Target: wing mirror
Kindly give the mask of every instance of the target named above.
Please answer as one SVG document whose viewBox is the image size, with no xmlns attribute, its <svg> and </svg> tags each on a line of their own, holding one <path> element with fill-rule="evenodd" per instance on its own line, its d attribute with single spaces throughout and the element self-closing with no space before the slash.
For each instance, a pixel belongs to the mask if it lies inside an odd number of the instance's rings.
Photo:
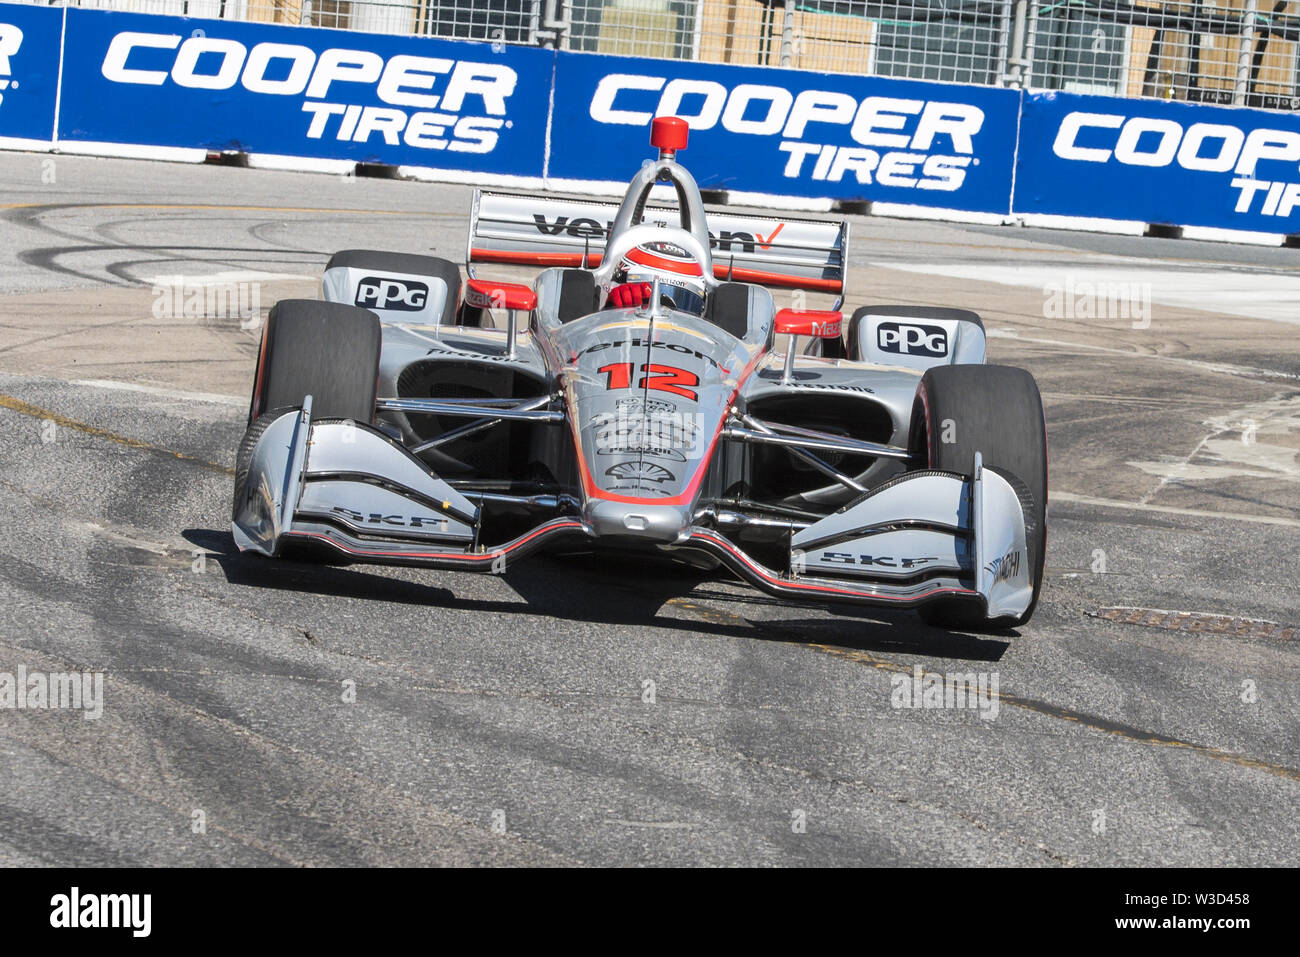
<svg viewBox="0 0 1300 957">
<path fill-rule="evenodd" d="M 795 336 L 810 336 L 823 339 L 837 338 L 841 335 L 842 321 L 842 314 L 838 311 L 782 309 L 775 315 L 774 326 L 777 335 L 790 335 L 791 339 L 786 350 L 782 384 L 788 384 L 792 381 L 796 346 Z"/>
<path fill-rule="evenodd" d="M 466 283 L 464 299 L 467 307 L 483 310 L 492 309 L 507 309 L 506 356 L 512 358 L 515 354 L 518 312 L 530 312 L 536 307 L 537 299 L 535 291 L 527 285 L 476 279 L 471 279 Z"/>
<path fill-rule="evenodd" d="M 841 335 L 842 314 L 837 311 L 782 309 L 775 315 L 775 331 L 778 335 L 809 336 L 820 338 L 835 338 Z"/>
<path fill-rule="evenodd" d="M 535 308 L 537 299 L 536 294 L 532 288 L 524 284 L 499 282 L 489 280 L 471 279 L 466 283 L 465 302 L 472 307 L 526 311 L 531 311 Z"/>
</svg>

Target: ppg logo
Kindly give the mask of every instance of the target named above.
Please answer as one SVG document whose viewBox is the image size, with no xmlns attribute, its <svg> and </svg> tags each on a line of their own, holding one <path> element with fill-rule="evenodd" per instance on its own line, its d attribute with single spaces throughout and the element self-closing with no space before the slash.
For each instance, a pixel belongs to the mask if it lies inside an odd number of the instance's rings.
<svg viewBox="0 0 1300 957">
<path fill-rule="evenodd" d="M 932 357 L 942 357 L 948 354 L 947 331 L 941 327 L 902 323 L 886 322 L 880 324 L 877 331 L 878 345 L 882 351 L 907 355 L 920 355 Z"/>
<path fill-rule="evenodd" d="M 401 280 L 383 277 L 365 277 L 359 283 L 354 305 L 371 308 L 399 311 L 419 311 L 425 307 L 428 296 L 428 285 L 414 280 Z"/>
</svg>

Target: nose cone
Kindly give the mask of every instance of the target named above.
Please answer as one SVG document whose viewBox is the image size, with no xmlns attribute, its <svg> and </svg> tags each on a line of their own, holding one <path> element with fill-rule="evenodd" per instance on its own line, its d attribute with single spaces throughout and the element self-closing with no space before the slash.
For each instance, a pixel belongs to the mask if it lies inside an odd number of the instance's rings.
<svg viewBox="0 0 1300 957">
<path fill-rule="evenodd" d="M 672 543 L 685 533 L 690 523 L 689 508 L 654 504 L 627 503 L 597 499 L 588 501 L 584 509 L 584 519 L 597 536 L 604 538 L 628 538 L 657 543 Z"/>
</svg>

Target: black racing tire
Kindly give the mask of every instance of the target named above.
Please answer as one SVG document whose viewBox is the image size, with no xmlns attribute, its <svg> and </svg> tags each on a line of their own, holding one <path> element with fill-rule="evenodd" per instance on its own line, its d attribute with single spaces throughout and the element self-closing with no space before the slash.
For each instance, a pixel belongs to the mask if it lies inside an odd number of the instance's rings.
<svg viewBox="0 0 1300 957">
<path fill-rule="evenodd" d="M 300 408 L 306 395 L 313 397 L 312 418 L 334 417 L 370 424 L 375 415 L 382 330 L 377 315 L 360 307 L 315 300 L 282 300 L 273 307 L 265 323 L 250 407 L 250 426 L 269 409 Z"/>
<path fill-rule="evenodd" d="M 969 630 L 1003 630 L 1025 624 L 1034 613 L 1041 593 L 1045 555 L 1048 475 L 1045 420 L 1038 385 L 1025 369 L 994 365 L 933 366 L 922 375 L 913 409 L 909 442 L 918 468 L 931 468 L 971 475 L 975 453 L 980 451 L 984 466 L 1002 474 L 1017 491 L 1026 515 L 1026 543 L 1034 590 L 1030 604 L 1022 616 L 987 619 L 967 601 L 943 600 L 928 603 L 918 610 L 923 620 L 936 626 Z"/>
<path fill-rule="evenodd" d="M 326 270 L 336 267 L 348 267 L 360 270 L 371 270 L 377 273 L 395 273 L 430 279 L 440 279 L 447 285 L 447 293 L 439 319 L 439 325 L 456 325 L 462 281 L 459 266 L 445 258 L 375 250 L 351 249 L 337 252 L 331 257 L 326 266 Z"/>
<path fill-rule="evenodd" d="M 884 305 L 878 306 L 862 306 L 855 310 L 847 326 L 843 347 L 848 359 L 852 361 L 862 361 L 862 352 L 859 331 L 861 323 L 866 316 L 894 317 L 919 321 L 932 320 L 942 320 L 972 323 L 983 330 L 981 317 L 973 311 L 946 307 Z"/>
</svg>

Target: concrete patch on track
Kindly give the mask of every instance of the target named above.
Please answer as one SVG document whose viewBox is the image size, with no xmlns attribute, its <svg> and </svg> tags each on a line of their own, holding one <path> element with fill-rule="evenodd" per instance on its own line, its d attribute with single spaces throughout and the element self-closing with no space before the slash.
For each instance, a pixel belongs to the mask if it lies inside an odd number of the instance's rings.
<svg viewBox="0 0 1300 957">
<path fill-rule="evenodd" d="M 1283 624 L 1259 619 L 1207 614 L 1199 612 L 1127 607 L 1102 608 L 1089 614 L 1101 619 L 1139 626 L 1202 634 L 1223 635 L 1240 638 L 1254 638 L 1272 641 L 1291 641 L 1300 638 L 1300 626 Z"/>
</svg>

